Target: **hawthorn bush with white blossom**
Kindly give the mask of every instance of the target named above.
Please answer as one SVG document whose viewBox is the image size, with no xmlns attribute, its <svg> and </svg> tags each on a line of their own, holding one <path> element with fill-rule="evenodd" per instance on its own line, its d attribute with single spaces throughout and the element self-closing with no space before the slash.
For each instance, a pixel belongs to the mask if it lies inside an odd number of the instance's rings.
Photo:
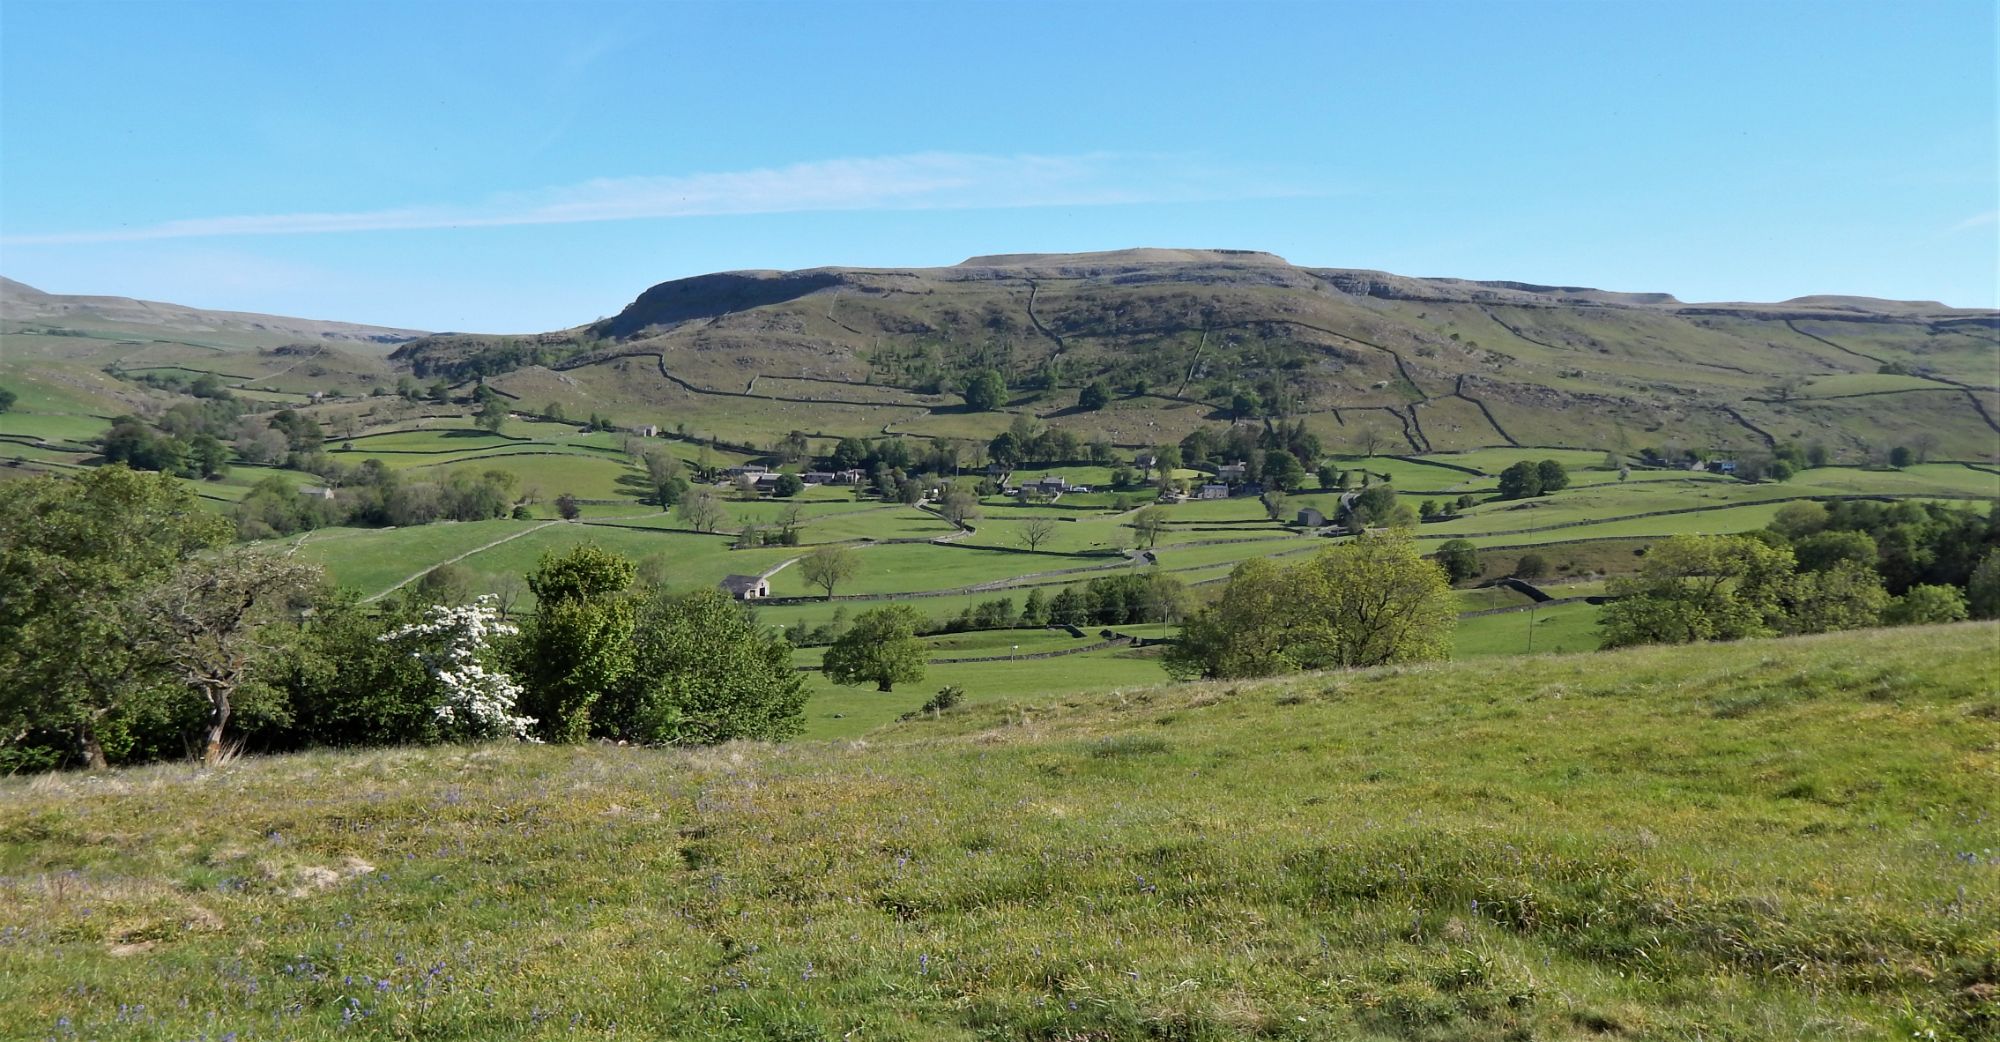
<svg viewBox="0 0 2000 1042">
<path fill-rule="evenodd" d="M 459 605 L 466 579 L 433 569 L 431 580 L 370 603 L 333 583 L 318 567 L 253 550 L 223 552 L 228 526 L 201 511 L 193 493 L 171 478 L 111 465 L 77 476 L 50 475 L 0 483 L 0 775 L 83 766 L 101 768 L 171 759 L 193 747 L 213 766 L 227 747 L 257 753 L 519 739 L 581 742 L 596 739 L 658 746 L 782 740 L 800 732 L 808 689 L 783 641 L 719 590 L 669 591 L 660 575 L 635 588 L 632 562 L 589 543 L 545 556 L 525 581 L 536 600 L 519 629 L 504 620 L 496 597 Z"/>
<path fill-rule="evenodd" d="M 489 653 L 494 638 L 518 633 L 517 628 L 500 620 L 494 597 L 484 596 L 466 605 L 436 605 L 427 609 L 422 619 L 381 635 L 383 643 L 408 643 L 413 657 L 423 663 L 437 688 L 435 710 L 444 737 L 448 740 L 480 740 L 507 737 L 532 741 L 527 732 L 537 721 L 514 712 L 523 689 L 505 672 L 488 668 L 482 660 Z"/>
</svg>

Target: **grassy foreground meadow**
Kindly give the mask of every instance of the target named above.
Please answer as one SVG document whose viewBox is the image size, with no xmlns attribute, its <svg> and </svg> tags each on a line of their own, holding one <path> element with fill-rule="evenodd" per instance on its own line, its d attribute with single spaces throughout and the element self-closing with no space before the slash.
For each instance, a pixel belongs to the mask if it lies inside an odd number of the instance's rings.
<svg viewBox="0 0 2000 1042">
<path fill-rule="evenodd" d="M 680 751 L 487 745 L 246 759 L 212 773 L 171 766 L 0 782 L 0 1026 L 17 1038 L 1466 1039 L 1980 1039 L 2000 1031 L 2000 706 L 1994 666 L 2000 628 L 1987 623 L 1765 642 L 1319 674 L 1258 683 L 1169 685 L 1022 704 L 986 701 L 847 741 Z"/>
</svg>

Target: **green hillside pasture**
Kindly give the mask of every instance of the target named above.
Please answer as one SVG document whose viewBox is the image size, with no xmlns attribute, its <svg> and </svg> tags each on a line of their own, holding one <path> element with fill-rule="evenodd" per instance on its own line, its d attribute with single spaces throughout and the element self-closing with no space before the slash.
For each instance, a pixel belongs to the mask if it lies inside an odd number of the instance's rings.
<svg viewBox="0 0 2000 1042">
<path fill-rule="evenodd" d="M 550 421 L 510 416 L 502 426 L 500 433 L 512 437 L 521 437 L 539 440 L 567 440 L 579 443 L 594 443 L 613 448 L 620 439 L 611 434 L 602 432 L 581 433 L 581 421 Z M 525 409 L 539 410 L 544 403 L 505 402 L 510 409 Z"/>
<path fill-rule="evenodd" d="M 768 525 L 774 523 L 788 509 L 797 508 L 802 519 L 812 521 L 859 513 L 882 513 L 917 509 L 896 504 L 887 504 L 875 499 L 856 500 L 843 493 L 823 498 L 812 498 L 807 494 L 826 491 L 831 487 L 814 487 L 792 499 L 762 499 L 747 501 L 728 500 L 725 507 L 738 524 L 749 522 Z"/>
<path fill-rule="evenodd" d="M 1128 548 L 1134 543 L 1134 532 L 1121 521 L 1100 515 L 1054 519 L 1048 539 L 1037 549 L 1049 552 L 1074 553 L 1107 552 L 1115 545 Z M 1023 537 L 1032 519 L 1009 517 L 986 517 L 974 521 L 976 532 L 958 541 L 963 545 L 1008 548 L 1025 547 Z"/>
<path fill-rule="evenodd" d="M 928 659 L 992 657 L 1021 661 L 1018 656 L 1077 649 L 1099 642 L 1103 639 L 1091 633 L 1081 638 L 1072 636 L 1065 630 L 1036 627 L 929 635 L 920 639 Z M 820 668 L 826 647 L 805 647 L 794 650 L 795 665 Z"/>
<path fill-rule="evenodd" d="M 1284 522 L 1262 520 L 1252 523 L 1220 524 L 1189 524 L 1171 525 L 1161 531 L 1153 550 L 1164 550 L 1191 545 L 1254 538 L 1275 538 L 1300 536 L 1305 530 L 1287 525 L 1295 516 L 1297 510 L 1310 504 L 1287 504 Z M 1129 521 L 1124 521 L 1128 528 L 1127 538 L 1136 541 L 1136 534 L 1129 531 Z"/>
<path fill-rule="evenodd" d="M 1818 398 L 1897 391 L 1942 389 L 1947 386 L 1923 377 L 1876 373 L 1844 373 L 1835 375 L 1816 376 L 1806 381 L 1797 391 L 1798 396 Z"/>
<path fill-rule="evenodd" d="M 849 738 L 867 734 L 922 706 L 936 691 L 949 684 L 964 688 L 967 704 L 1020 703 L 1028 707 L 1053 706 L 1082 692 L 1151 687 L 1168 681 L 1154 649 L 1113 648 L 1043 659 L 1015 659 L 927 665 L 923 681 L 898 685 L 896 690 L 885 695 L 867 684 L 849 687 L 835 685 L 819 672 L 806 673 L 812 693 L 806 709 L 806 739 Z M 1095 636 L 1074 643 L 1092 643 Z"/>
<path fill-rule="evenodd" d="M 719 531 L 733 533 L 746 523 L 774 526 L 778 515 L 789 505 L 798 505 L 802 519 L 808 522 L 818 519 L 832 520 L 852 514 L 912 510 L 898 505 L 886 506 L 878 501 L 857 502 L 849 500 L 736 500 L 731 490 L 715 489 L 722 498 L 726 516 Z M 662 511 L 655 507 L 649 507 L 641 513 L 620 508 L 613 519 L 622 525 L 651 529 L 691 531 L 671 510 Z M 586 517 L 592 508 L 586 505 Z"/>
<path fill-rule="evenodd" d="M 1899 446 L 1913 446 L 1922 435 L 1939 439 L 1933 459 L 1992 461 L 2000 457 L 2000 438 L 1961 392 L 1954 390 L 1927 390 L 1857 398 L 1796 400 L 1779 404 L 1744 402 L 1738 407 L 1742 414 L 1778 439 L 1807 443 L 1820 440 L 1833 449 L 1837 460 L 1849 462 Z"/>
<path fill-rule="evenodd" d="M 1524 606 L 1532 602 L 1527 595 L 1511 588 L 1496 586 L 1454 590 L 1452 595 L 1460 613 Z"/>
<path fill-rule="evenodd" d="M 672 527 L 671 517 L 661 511 L 658 506 L 646 503 L 621 501 L 604 503 L 579 502 L 578 506 L 580 521 L 604 521 L 639 527 Z M 558 516 L 551 503 L 538 504 L 538 516 L 544 515 L 549 518 Z"/>
<path fill-rule="evenodd" d="M 965 685 L 972 704 L 851 741 L 689 751 L 516 745 L 247 757 L 214 772 L 178 766 L 0 781 L 0 1020 L 25 1036 L 188 1038 L 263 1031 L 299 1039 L 869 1038 L 886 1041 L 995 1039 L 1726 1039 L 1991 1038 L 2000 916 L 1990 813 L 2000 802 L 2000 713 L 1986 668 L 1993 624 L 1751 643 L 1461 663 L 1233 683 L 1149 686 L 1126 678 L 1157 665 L 1111 655 L 937 669 L 906 692 L 830 691 L 811 703 L 814 729 L 851 735 L 917 706 L 944 682 Z M 1100 694 L 1033 702 L 1036 670 L 1102 671 Z"/>
<path fill-rule="evenodd" d="M 1714 367 L 1738 365 L 1743 342 L 1691 333 L 1689 325 L 1639 313 L 1621 313 L 1615 316 L 1549 315 L 1545 309 L 1507 306 L 1426 305 L 1443 320 L 1438 330 L 1447 335 L 1457 333 L 1463 343 L 1510 356 L 1525 365 L 1539 382 L 1577 392 L 1623 394 L 1637 386 L 1686 384 L 1690 380 L 1747 392 L 1760 386 L 1753 376 Z M 1780 356 L 1772 364 L 1807 363 L 1808 369 L 1820 369 L 1810 352 L 1799 352 L 1791 358 Z M 1600 342 L 1615 348 L 1613 352 L 1598 351 Z M 1467 390 L 1478 395 L 1477 383 Z"/>
<path fill-rule="evenodd" d="M 799 549 L 774 547 L 740 550 L 731 549 L 729 537 L 681 532 L 652 531 L 579 524 L 557 524 L 468 558 L 462 563 L 475 572 L 490 577 L 526 574 L 534 569 L 544 553 L 561 553 L 588 542 L 637 562 L 658 556 L 667 564 L 668 586 L 674 590 L 714 586 L 728 574 L 758 574 L 800 554 Z"/>
<path fill-rule="evenodd" d="M 70 445 L 87 446 L 110 428 L 109 419 L 82 414 L 10 411 L 0 414 L 0 435 L 14 436 Z"/>
<path fill-rule="evenodd" d="M 1628 392 L 1631 377 L 1598 373 L 1586 368 L 1577 368 L 1575 353 L 1523 340 L 1494 320 L 1484 308 L 1469 304 L 1427 304 L 1423 312 L 1402 315 L 1414 326 L 1427 327 L 1439 335 L 1457 338 L 1460 349 L 1473 359 L 1481 359 L 1489 351 L 1509 356 L 1520 366 L 1533 372 L 1536 380 L 1567 391 L 1589 394 L 1622 394 Z M 1659 371 L 1660 380 L 1683 379 L 1687 371 L 1678 367 L 1662 366 Z M 1477 398 L 1481 389 L 1475 382 L 1466 390 Z"/>
<path fill-rule="evenodd" d="M 1093 631 L 1081 638 L 1072 636 L 1065 630 L 1043 627 L 979 631 L 934 635 L 923 638 L 932 658 L 995 656 L 1014 656 L 1080 648 L 1101 640 Z"/>
<path fill-rule="evenodd" d="M 1519 655 L 1530 652 L 1530 632 L 1532 628 L 1532 652 L 1536 654 L 1594 651 L 1601 645 L 1597 627 L 1599 607 L 1584 602 L 1460 619 L 1454 632 L 1452 657 L 1456 659 Z"/>
<path fill-rule="evenodd" d="M 1505 438 L 1477 405 L 1463 399 L 1448 397 L 1431 399 L 1414 407 L 1424 440 L 1429 447 L 1437 451 L 1448 451 L 1506 444 Z"/>
<path fill-rule="evenodd" d="M 1629 452 L 1669 442 L 1698 447 L 1719 448 L 1748 448 L 1762 444 L 1759 438 L 1705 398 L 1669 399 L 1643 403 L 1605 400 L 1569 403 L 1556 408 L 1537 387 L 1520 390 L 1521 400 L 1497 396 L 1482 397 L 1501 426 L 1526 446 L 1560 446 L 1593 453 L 1600 460 L 1605 450 L 1622 446 Z M 1549 455 L 1543 448 L 1529 448 L 1527 453 Z"/>
<path fill-rule="evenodd" d="M 672 427 L 684 423 L 690 431 L 736 443 L 767 444 L 780 432 L 801 428 L 811 433 L 879 435 L 883 425 L 922 415 L 921 409 L 775 401 L 765 398 L 689 391 L 661 377 L 655 356 L 630 357 L 564 371 L 561 375 L 534 367 L 503 375 L 490 382 L 497 388 L 519 396 L 524 404 L 560 403 L 568 415 L 582 416 L 599 411 L 621 425 L 656 424 Z"/>
<path fill-rule="evenodd" d="M 119 381 L 93 368 L 47 360 L 26 352 L 15 353 L 18 337 L 0 338 L 0 386 L 15 393 L 17 400 L 10 411 L 0 415 L 0 422 L 13 421 L 26 415 L 73 416 L 97 421 L 91 435 L 106 429 L 110 417 L 133 411 L 139 402 L 154 398 L 153 393 Z"/>
<path fill-rule="evenodd" d="M 1668 485 L 1658 482 L 1620 483 L 1576 487 L 1548 496 L 1516 501 L 1489 500 L 1452 519 L 1422 525 L 1423 535 L 1468 535 L 1539 530 L 1562 524 L 1614 519 L 1652 512 L 1797 499 L 1815 494 L 1815 490 L 1790 483 L 1744 483 L 1729 479 L 1710 482 Z"/>
<path fill-rule="evenodd" d="M 885 540 L 898 539 L 932 539 L 957 531 L 951 525 L 935 514 L 912 507 L 898 507 L 886 510 L 828 512 L 813 519 L 802 529 L 802 538 L 808 542 L 827 542 L 857 539 Z"/>
<path fill-rule="evenodd" d="M 1632 309 L 1559 309 L 1495 305 L 1487 310 L 1502 321 L 1526 335 L 1504 345 L 1485 344 L 1518 357 L 1529 357 L 1554 368 L 1584 368 L 1597 375 L 1623 377 L 1638 385 L 1680 384 L 1695 380 L 1708 385 L 1746 391 L 1759 389 L 1769 378 L 1738 371 L 1747 346 L 1744 339 L 1725 330 L 1687 322 L 1675 316 Z M 1789 357 L 1760 343 L 1772 366 L 1811 364 L 1815 359 L 1812 352 L 1801 351 Z M 1562 345 L 1569 350 L 1555 351 L 1524 342 L 1528 339 Z M 1517 430 L 1515 437 L 1532 441 Z"/>
<path fill-rule="evenodd" d="M 881 594 L 950 589 L 988 582 L 1003 582 L 1030 573 L 1061 569 L 1125 567 L 1120 559 L 1110 556 L 1078 556 L 1050 553 L 1027 554 L 985 549 L 942 546 L 925 543 L 866 546 L 856 549 L 858 568 L 855 577 L 835 589 L 838 595 Z M 774 576 L 771 583 L 773 596 L 810 596 L 823 592 L 806 584 L 800 569 L 793 567 Z"/>
<path fill-rule="evenodd" d="M 1835 357 L 1844 358 L 1848 366 L 1873 371 L 1876 358 L 1927 369 L 1947 379 L 1982 386 L 1993 386 L 1995 345 L 1992 331 L 1968 335 L 1954 332 L 1932 333 L 1922 340 L 1912 339 L 1909 325 L 1855 321 L 1796 320 L 1794 324 L 1800 332 L 1819 336 L 1849 351 L 1871 356 L 1868 360 L 1822 347 Z M 1791 331 L 1779 325 L 1771 333 L 1782 338 L 1795 338 Z"/>
<path fill-rule="evenodd" d="M 1686 486 L 1736 483 L 1735 478 L 1703 471 L 1689 471 L 1676 468 L 1641 468 L 1633 467 L 1622 479 L 1616 470 L 1584 469 L 1568 470 L 1571 488 L 1591 486 L 1675 483 Z M 1492 490 L 1497 493 L 1497 483 Z"/>
<path fill-rule="evenodd" d="M 407 429 L 359 435 L 344 441 L 354 444 L 354 454 L 428 453 L 458 453 L 518 447 L 534 439 L 519 436 L 495 434 L 455 422 L 424 429 Z"/>
<path fill-rule="evenodd" d="M 1333 412 L 1313 412 L 1300 417 L 1309 431 L 1319 438 L 1325 452 L 1358 457 L 1366 451 L 1415 452 L 1420 450 L 1408 443 L 1402 421 L 1385 411 L 1350 407 L 1339 409 L 1337 419 Z"/>
<path fill-rule="evenodd" d="M 1388 482 L 1398 487 L 1415 490 L 1456 488 L 1460 486 L 1475 487 L 1483 483 L 1481 476 L 1466 473 L 1446 466 L 1439 466 L 1413 459 L 1392 458 L 1385 456 L 1362 457 L 1356 456 L 1336 456 L 1330 462 L 1338 469 L 1353 472 L 1351 492 L 1361 489 L 1360 471 L 1365 471 L 1373 475 L 1373 482 L 1381 482 L 1386 474 Z M 1459 462 L 1458 456 L 1454 454 L 1433 457 L 1462 466 L 1477 466 Z M 1316 479 L 1308 477 L 1308 492 L 1326 492 L 1318 487 Z"/>
<path fill-rule="evenodd" d="M 1571 472 L 1573 480 L 1580 471 L 1586 471 L 1600 466 L 1605 458 L 1602 450 L 1532 448 L 1508 448 L 1489 448 L 1465 452 L 1433 455 L 1426 458 L 1480 470 L 1494 477 L 1515 463 L 1525 461 L 1538 463 L 1546 459 L 1554 459 Z M 1605 472 L 1614 478 L 1616 472 Z"/>
<path fill-rule="evenodd" d="M 492 541 L 531 530 L 537 522 L 493 520 L 476 522 L 445 522 L 395 529 L 369 529 L 331 528 L 307 533 L 302 537 L 288 537 L 259 544 L 276 552 L 285 552 L 297 545 L 296 557 L 323 565 L 338 584 L 367 596 L 378 595 L 410 576 Z"/>
<path fill-rule="evenodd" d="M 1252 539 L 1205 545 L 1161 545 L 1154 548 L 1157 566 L 1186 581 L 1182 573 L 1193 569 L 1220 566 L 1226 568 L 1254 557 L 1285 556 L 1313 552 L 1320 548 L 1335 545 L 1333 541 L 1322 537 L 1290 536 Z"/>
<path fill-rule="evenodd" d="M 1226 499 L 1212 500 L 1192 499 L 1177 503 L 1162 505 L 1169 529 L 1227 523 L 1232 527 L 1244 522 L 1271 524 L 1261 499 L 1256 496 L 1239 496 Z M 1338 493 L 1313 489 L 1288 494 L 1283 520 L 1290 521 L 1301 507 L 1316 507 L 1331 515 L 1338 507 Z"/>
<path fill-rule="evenodd" d="M 1042 468 L 1022 468 L 1011 472 L 1012 485 L 1019 486 L 1051 476 L 1059 476 L 1074 484 L 1086 485 L 1099 489 L 1109 489 L 1113 467 L 1109 465 L 1079 465 Z M 1135 495 L 1142 490 L 1131 490 Z"/>
<path fill-rule="evenodd" d="M 187 486 L 206 499 L 233 503 L 242 499 L 257 483 L 276 477 L 294 488 L 304 485 L 317 484 L 322 480 L 309 473 L 259 465 L 233 464 L 225 475 L 217 479 L 182 479 Z"/>
<path fill-rule="evenodd" d="M 135 375 L 157 375 L 177 377 L 184 381 L 205 376 L 214 376 L 230 383 L 256 379 L 257 373 L 244 371 L 253 367 L 247 365 L 248 359 L 223 359 L 207 356 L 214 359 L 212 365 L 196 366 L 168 364 L 157 365 L 121 366 L 122 371 Z"/>
<path fill-rule="evenodd" d="M 1809 469 L 1783 485 L 1797 494 L 1819 494 L 1951 495 L 1956 494 L 2000 498 L 2000 474 L 1955 463 L 1918 464 L 1901 470 L 1834 467 Z"/>
<path fill-rule="evenodd" d="M 1141 398 L 1118 396 L 1101 411 L 1082 411 L 1073 409 L 1078 389 L 1065 389 L 1031 406 L 1034 411 L 1043 415 L 1049 427 L 1070 430 L 1086 441 L 1101 437 L 1119 445 L 1136 448 L 1176 442 L 1198 427 L 1212 425 L 1218 420 L 1211 407 L 1149 395 Z"/>
<path fill-rule="evenodd" d="M 864 436 L 883 433 L 928 438 L 955 438 L 985 443 L 1006 430 L 1015 415 L 1033 415 L 1031 411 L 1013 411 L 971 412 L 958 408 L 947 408 L 942 411 L 895 413 L 883 409 L 879 424 L 886 424 L 886 430 L 860 433 Z"/>
<path fill-rule="evenodd" d="M 1210 407 L 1148 396 L 1143 399 L 1118 399 L 1105 409 L 1094 412 L 1073 411 L 1074 391 L 1051 397 L 1018 395 L 1007 409 L 981 413 L 948 406 L 937 411 L 900 417 L 890 422 L 889 433 L 924 437 L 968 439 L 985 443 L 1009 427 L 1015 415 L 1024 415 L 1049 427 L 1069 430 L 1086 441 L 1102 437 L 1129 450 L 1177 441 L 1200 426 L 1213 425 Z"/>
<path fill-rule="evenodd" d="M 564 452 L 530 452 L 502 455 L 490 455 L 449 463 L 440 463 L 409 468 L 405 473 L 415 478 L 438 478 L 451 471 L 482 473 L 489 470 L 505 470 L 519 478 L 519 492 L 539 490 L 542 501 L 551 502 L 560 494 L 568 493 L 584 499 L 637 501 L 652 494 L 644 479 L 644 472 L 623 461 Z"/>
<path fill-rule="evenodd" d="M 96 372 L 108 387 L 120 383 L 100 370 L 114 361 L 124 366 L 139 366 L 151 363 L 150 353 L 163 347 L 178 346 L 182 354 L 210 365 L 219 348 L 192 349 L 178 345 L 159 345 L 148 339 L 110 336 L 62 336 L 23 332 L 0 332 L 0 356 L 9 365 L 35 368 L 39 371 Z M 162 358 L 157 361 L 171 363 L 174 358 Z"/>
<path fill-rule="evenodd" d="M 178 330 L 153 324 L 122 323 L 87 314 L 72 314 L 61 319 L 38 323 L 42 325 L 58 326 L 76 335 L 45 338 L 67 343 L 73 353 L 90 353 L 94 348 L 110 351 L 121 359 L 140 353 L 179 352 L 195 358 L 226 353 L 249 354 L 258 349 L 274 348 L 295 342 L 298 338 L 294 334 L 245 328 L 225 329 Z M 351 343 L 347 349 L 356 351 L 373 350 L 386 355 L 394 346 Z"/>
<path fill-rule="evenodd" d="M 354 355 L 342 349 L 329 347 L 312 356 L 284 355 L 260 356 L 250 363 L 261 371 L 256 375 L 240 382 L 247 387 L 301 395 L 319 392 L 350 396 L 367 396 L 373 389 L 393 387 L 398 376 L 385 361 Z M 229 363 L 241 366 L 234 358 Z"/>
<path fill-rule="evenodd" d="M 79 451 L 42 445 L 30 441 L 0 440 L 0 459 L 29 461 L 66 466 L 80 466 L 86 460 L 94 457 L 96 453 L 89 451 Z"/>
<path fill-rule="evenodd" d="M 1204 500 L 1192 499 L 1163 506 L 1166 520 L 1171 524 L 1192 522 L 1263 521 L 1267 515 L 1258 497 L 1234 497 L 1220 500 Z"/>
<path fill-rule="evenodd" d="M 1636 573 L 1643 559 L 1643 550 L 1657 539 L 1650 537 L 1628 537 L 1577 542 L 1565 542 L 1524 547 L 1504 544 L 1480 548 L 1478 553 L 1482 578 L 1491 579 L 1511 575 L 1523 554 L 1531 552 L 1541 556 L 1547 564 L 1550 577 L 1534 581 L 1557 596 L 1571 596 L 1549 583 L 1563 583 L 1570 576 L 1618 576 Z M 1590 590 L 1582 596 L 1602 590 Z M 1434 549 L 1437 544 L 1433 543 L 1426 549 Z"/>
<path fill-rule="evenodd" d="M 750 393 L 777 397 L 838 400 L 900 405 L 921 409 L 940 405 L 955 404 L 960 400 L 954 395 L 924 395 L 900 388 L 877 384 L 841 383 L 759 375 L 751 382 Z"/>
<path fill-rule="evenodd" d="M 1767 526 L 1781 504 L 1763 503 L 1726 506 L 1692 512 L 1588 523 L 1572 526 L 1513 533 L 1452 535 L 1433 531 L 1444 526 L 1425 526 L 1416 533 L 1420 542 L 1433 543 L 1452 538 L 1466 538 L 1476 546 L 1519 545 L 1641 536 L 1660 537 L 1682 534 L 1725 534 L 1745 532 Z"/>
<path fill-rule="evenodd" d="M 837 610 L 850 620 L 858 613 L 894 603 L 909 607 L 934 624 L 942 624 L 962 611 L 992 600 L 1011 600 L 1014 611 L 1019 612 L 1032 592 L 1039 589 L 1045 597 L 1052 597 L 1068 584 L 1060 581 L 1062 577 L 1052 577 L 1044 580 L 1032 580 L 1033 584 L 984 592 L 961 594 L 913 594 L 891 599 L 873 600 L 834 600 L 813 599 L 787 604 L 760 604 L 755 607 L 758 617 L 764 625 L 781 628 L 802 624 L 809 629 L 830 622 Z M 1087 581 L 1091 576 L 1087 574 L 1076 577 L 1079 582 Z M 815 590 L 809 597 L 816 597 L 819 591 Z"/>
<path fill-rule="evenodd" d="M 865 540 L 928 540 L 955 532 L 951 525 L 928 510 L 867 500 L 824 500 L 820 502 L 796 502 L 802 519 L 800 537 L 807 550 L 793 549 L 802 554 L 819 542 L 859 542 Z M 730 518 L 721 529 L 732 534 L 750 523 L 774 529 L 790 500 L 756 500 L 752 502 L 725 502 Z M 622 524 L 664 530 L 689 530 L 672 512 L 654 513 L 622 520 Z"/>
</svg>

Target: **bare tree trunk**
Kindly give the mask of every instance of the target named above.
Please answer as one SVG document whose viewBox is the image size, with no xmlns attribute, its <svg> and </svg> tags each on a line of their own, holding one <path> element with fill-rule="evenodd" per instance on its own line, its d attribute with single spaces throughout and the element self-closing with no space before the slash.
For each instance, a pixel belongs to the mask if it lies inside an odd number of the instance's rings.
<svg viewBox="0 0 2000 1042">
<path fill-rule="evenodd" d="M 88 769 L 95 771 L 108 770 L 108 760 L 96 732 L 94 719 L 81 724 L 79 737 Z"/>
<path fill-rule="evenodd" d="M 231 711 L 230 695 L 228 689 L 212 686 L 208 691 L 211 703 L 211 711 L 207 727 L 203 758 L 203 766 L 214 767 L 220 763 L 222 752 L 222 740 Z"/>
</svg>

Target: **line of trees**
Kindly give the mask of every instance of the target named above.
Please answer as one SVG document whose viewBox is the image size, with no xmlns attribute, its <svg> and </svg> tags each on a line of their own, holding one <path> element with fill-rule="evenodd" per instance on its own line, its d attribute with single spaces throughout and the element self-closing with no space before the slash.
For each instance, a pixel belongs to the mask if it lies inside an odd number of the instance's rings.
<svg viewBox="0 0 2000 1042">
<path fill-rule="evenodd" d="M 1650 547 L 1637 577 L 1612 581 L 1608 591 L 1617 599 L 1605 607 L 1600 622 L 1606 646 L 1724 640 L 1889 625 L 1925 624 L 2000 616 L 2000 507 L 1981 511 L 1933 504 L 1838 501 L 1831 504 L 1800 502 L 1782 507 L 1769 528 L 1743 536 L 1678 536 Z"/>
<path fill-rule="evenodd" d="M 1570 480 L 1566 469 L 1559 461 L 1547 459 L 1539 462 L 1519 461 L 1504 469 L 1499 477 L 1498 486 L 1499 498 L 1506 500 L 1531 498 L 1556 492 L 1568 487 Z"/>
<path fill-rule="evenodd" d="M 1407 533 L 1400 530 L 1363 536 L 1321 552 L 1305 563 L 1285 568 L 1263 558 L 1245 561 L 1234 570 L 1220 599 L 1185 623 L 1181 641 L 1168 649 L 1162 663 L 1170 674 L 1181 679 L 1258 677 L 1303 670 L 1370 666 L 1445 658 L 1457 617 L 1445 571 L 1435 562 L 1422 557 Z"/>
<path fill-rule="evenodd" d="M 346 471 L 347 484 L 328 495 L 303 495 L 290 479 L 274 475 L 259 482 L 229 511 L 240 538 L 251 541 L 336 525 L 372 527 L 420 525 L 440 520 L 473 521 L 515 516 L 526 508 L 516 475 L 506 470 L 459 468 L 433 480 L 412 480 L 374 459 Z"/>
<path fill-rule="evenodd" d="M 787 646 L 719 590 L 675 591 L 659 576 L 644 582 L 630 562 L 589 545 L 543 559 L 527 579 L 539 611 L 515 624 L 491 601 L 437 605 L 424 594 L 452 597 L 450 582 L 420 583 L 412 594 L 373 610 L 333 587 L 319 568 L 283 555 L 231 546 L 231 526 L 170 477 L 112 465 L 71 477 L 41 476 L 0 484 L 0 772 L 132 763 L 188 756 L 215 764 L 237 747 L 271 750 L 525 737 L 552 742 L 604 738 L 651 744 L 710 743 L 734 738 L 779 739 L 798 733 L 806 692 Z"/>
</svg>

